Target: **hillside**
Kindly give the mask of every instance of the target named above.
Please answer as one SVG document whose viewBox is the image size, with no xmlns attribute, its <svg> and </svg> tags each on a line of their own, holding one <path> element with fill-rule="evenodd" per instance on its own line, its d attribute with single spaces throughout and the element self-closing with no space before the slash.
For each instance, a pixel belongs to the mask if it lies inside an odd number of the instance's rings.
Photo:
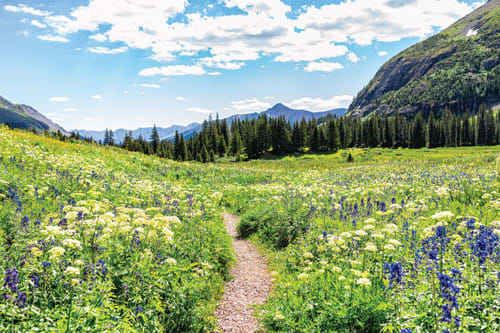
<svg viewBox="0 0 500 333">
<path fill-rule="evenodd" d="M 438 111 L 447 108 L 456 113 L 474 110 L 484 103 L 492 107 L 500 103 L 500 0 L 490 0 L 484 5 L 438 34 L 403 51 L 384 64 L 369 83 L 358 95 L 350 106 L 348 114 L 355 116 L 365 116 L 373 112 L 380 114 L 391 114 L 397 111 L 404 113 L 422 111 Z"/>
<path fill-rule="evenodd" d="M 67 134 L 63 128 L 40 113 L 30 106 L 19 104 L 14 104 L 0 96 L 0 124 L 8 124 L 15 128 L 45 130 L 60 131 L 63 133 Z"/>
<path fill-rule="evenodd" d="M 229 117 L 225 118 L 229 126 L 237 119 L 246 119 L 250 120 L 255 119 L 264 114 L 271 118 L 277 118 L 283 116 L 291 123 L 304 119 L 307 121 L 322 118 L 330 114 L 340 116 L 344 114 L 346 109 L 342 108 L 321 112 L 314 112 L 303 110 L 298 110 L 290 108 L 280 103 L 265 111 L 246 114 L 233 115 Z M 176 132 L 182 133 L 186 138 L 201 130 L 202 123 L 193 123 L 186 126 L 174 125 L 167 128 L 157 127 L 160 139 L 165 140 L 172 139 Z M 79 129 L 73 130 L 84 137 L 92 137 L 95 141 L 103 140 L 105 131 L 94 131 Z M 148 139 L 152 131 L 152 127 L 146 127 L 132 130 L 132 137 L 137 138 L 141 137 Z M 113 132 L 115 142 L 122 142 L 126 135 L 131 130 L 119 129 Z"/>
</svg>

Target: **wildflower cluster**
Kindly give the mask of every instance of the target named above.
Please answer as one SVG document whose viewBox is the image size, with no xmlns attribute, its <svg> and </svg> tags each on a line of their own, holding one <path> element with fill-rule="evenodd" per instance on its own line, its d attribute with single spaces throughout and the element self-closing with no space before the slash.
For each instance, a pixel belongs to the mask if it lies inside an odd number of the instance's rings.
<svg viewBox="0 0 500 333">
<path fill-rule="evenodd" d="M 499 331 L 500 282 L 499 277 L 500 249 L 498 238 L 500 233 L 499 186 L 497 175 L 485 159 L 449 159 L 432 161 L 422 153 L 420 162 L 373 161 L 343 168 L 325 164 L 329 157 L 324 157 L 324 170 L 316 166 L 323 161 L 295 160 L 295 166 L 288 162 L 276 181 L 244 188 L 249 198 L 235 205 L 244 212 L 242 223 L 269 246 L 278 249 L 277 264 L 281 269 L 275 278 L 277 291 L 260 312 L 268 331 L 374 331 L 403 332 L 474 331 L 480 326 L 485 332 Z M 296 169 L 300 164 L 310 166 L 301 170 Z M 243 187 L 233 186 L 233 191 L 241 191 Z"/>
<path fill-rule="evenodd" d="M 231 256 L 229 239 L 221 223 L 221 193 L 213 191 L 211 183 L 201 184 L 190 180 L 191 171 L 180 177 L 176 163 L 169 164 L 154 158 L 81 144 L 77 145 L 62 143 L 24 132 L 12 132 L 0 127 L 0 249 L 3 253 L 0 263 L 3 282 L 0 286 L 0 319 L 0 331 L 10 332 L 27 331 L 121 331 L 205 331 L 214 329 L 215 323 L 212 314 L 215 299 L 228 275 Z M 212 171 L 207 170 L 207 180 L 212 176 Z"/>
</svg>

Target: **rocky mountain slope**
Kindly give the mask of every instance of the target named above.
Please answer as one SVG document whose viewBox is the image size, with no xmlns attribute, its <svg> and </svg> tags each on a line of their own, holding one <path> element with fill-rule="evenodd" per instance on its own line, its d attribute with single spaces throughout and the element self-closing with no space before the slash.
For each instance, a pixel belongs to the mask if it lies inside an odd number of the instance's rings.
<svg viewBox="0 0 500 333">
<path fill-rule="evenodd" d="M 458 113 L 476 109 L 483 103 L 493 107 L 500 103 L 500 0 L 491 0 L 441 32 L 411 47 L 397 55 L 384 64 L 369 83 L 358 95 L 350 106 L 347 114 L 355 116 L 365 116 L 373 112 L 380 114 L 391 114 L 397 111 L 404 113 L 422 111 L 427 112 L 431 111 L 438 112 L 446 108 Z"/>
<path fill-rule="evenodd" d="M 60 131 L 65 134 L 68 134 L 63 128 L 43 115 L 30 106 L 19 104 L 15 104 L 7 100 L 0 96 L 0 124 L 8 124 L 14 128 L 43 130 Z"/>
</svg>

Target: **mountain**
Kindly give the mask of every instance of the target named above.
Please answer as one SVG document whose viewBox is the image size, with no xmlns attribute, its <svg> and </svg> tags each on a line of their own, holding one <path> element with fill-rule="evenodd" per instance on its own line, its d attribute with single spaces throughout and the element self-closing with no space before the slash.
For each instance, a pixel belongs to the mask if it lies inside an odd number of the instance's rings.
<svg viewBox="0 0 500 333">
<path fill-rule="evenodd" d="M 236 115 L 229 117 L 229 119 L 233 118 L 246 119 L 251 119 L 258 118 L 261 114 L 265 114 L 270 118 L 277 118 L 283 116 L 290 122 L 292 123 L 300 121 L 304 118 L 307 121 L 314 119 L 318 119 L 324 117 L 328 115 L 332 115 L 341 116 L 345 113 L 346 109 L 342 108 L 321 112 L 313 112 L 304 110 L 300 110 L 292 109 L 288 107 L 281 103 L 278 103 L 271 108 L 263 112 L 250 114 Z"/>
<path fill-rule="evenodd" d="M 174 125 L 167 128 L 157 127 L 159 133 L 160 139 L 167 139 L 171 138 L 175 136 L 175 132 L 183 133 L 188 132 L 192 129 L 196 128 L 200 128 L 201 125 L 198 123 L 193 123 L 186 126 L 178 125 Z M 77 129 L 73 132 L 77 132 L 81 136 L 86 138 L 90 137 L 97 141 L 101 140 L 102 142 L 104 139 L 104 135 L 105 131 L 83 130 Z M 133 138 L 139 138 L 141 135 L 144 139 L 149 140 L 153 127 L 146 127 L 144 128 L 139 128 L 132 131 Z M 125 129 L 118 129 L 113 132 L 113 137 L 115 142 L 123 142 L 125 135 L 129 133 L 131 130 Z"/>
<path fill-rule="evenodd" d="M 26 105 L 18 104 L 14 104 L 0 96 L 0 123 L 7 124 L 15 128 L 60 131 L 64 134 L 68 134 L 63 128 L 46 117 L 31 107 Z"/>
<path fill-rule="evenodd" d="M 246 119 L 250 120 L 255 119 L 264 114 L 271 118 L 277 118 L 284 115 L 286 119 L 291 122 L 301 121 L 303 118 L 307 121 L 324 117 L 328 115 L 342 116 L 346 111 L 345 107 L 322 112 L 314 112 L 303 110 L 298 110 L 292 109 L 280 103 L 267 110 L 259 113 L 239 114 L 225 118 L 229 126 L 237 119 L 241 120 Z M 192 124 L 185 126 L 176 125 L 166 128 L 157 127 L 161 140 L 172 139 L 175 135 L 176 131 L 188 138 L 201 129 L 202 124 L 198 123 L 192 123 Z M 84 137 L 92 137 L 95 141 L 104 140 L 104 131 L 73 130 Z M 140 135 L 148 141 L 152 131 L 152 127 L 147 127 L 132 130 L 132 134 L 134 138 L 138 138 Z M 115 142 L 122 142 L 126 134 L 131 130 L 119 129 L 113 132 Z"/>
<path fill-rule="evenodd" d="M 369 83 L 355 98 L 349 108 L 348 114 L 354 116 L 365 116 L 373 112 L 380 114 L 391 114 L 397 111 L 404 113 L 422 111 L 427 112 L 431 111 L 438 112 L 446 108 L 457 113 L 477 109 L 483 103 L 489 106 L 497 106 L 500 102 L 500 0 L 491 0 L 441 32 L 403 51 L 384 64 Z"/>
</svg>

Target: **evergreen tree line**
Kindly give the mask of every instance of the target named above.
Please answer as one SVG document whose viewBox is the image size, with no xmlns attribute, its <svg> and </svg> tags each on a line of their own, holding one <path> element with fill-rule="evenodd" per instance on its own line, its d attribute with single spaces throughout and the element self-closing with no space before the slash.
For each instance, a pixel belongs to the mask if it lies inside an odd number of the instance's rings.
<svg viewBox="0 0 500 333">
<path fill-rule="evenodd" d="M 235 119 L 230 127 L 226 120 L 209 119 L 204 122 L 200 131 L 187 138 L 177 132 L 173 140 L 160 140 L 156 126 L 155 126 L 149 139 L 141 137 L 135 140 L 129 132 L 120 146 L 125 149 L 181 161 L 195 160 L 206 163 L 215 161 L 217 157 L 232 156 L 239 160 L 243 158 L 257 159 L 266 153 L 281 155 L 299 152 L 304 153 L 334 152 L 340 149 L 357 147 L 420 148 L 450 147 L 500 144 L 500 115 L 488 110 L 483 105 L 478 114 L 464 114 L 458 115 L 445 110 L 438 118 L 432 112 L 425 118 L 421 112 L 411 117 L 398 114 L 389 117 L 372 115 L 365 119 L 346 117 L 336 117 L 332 116 L 317 120 L 302 121 L 291 124 L 284 117 L 272 118 L 262 115 L 255 119 Z M 112 144 L 112 133 L 110 130 L 105 139 L 105 144 Z"/>
</svg>

